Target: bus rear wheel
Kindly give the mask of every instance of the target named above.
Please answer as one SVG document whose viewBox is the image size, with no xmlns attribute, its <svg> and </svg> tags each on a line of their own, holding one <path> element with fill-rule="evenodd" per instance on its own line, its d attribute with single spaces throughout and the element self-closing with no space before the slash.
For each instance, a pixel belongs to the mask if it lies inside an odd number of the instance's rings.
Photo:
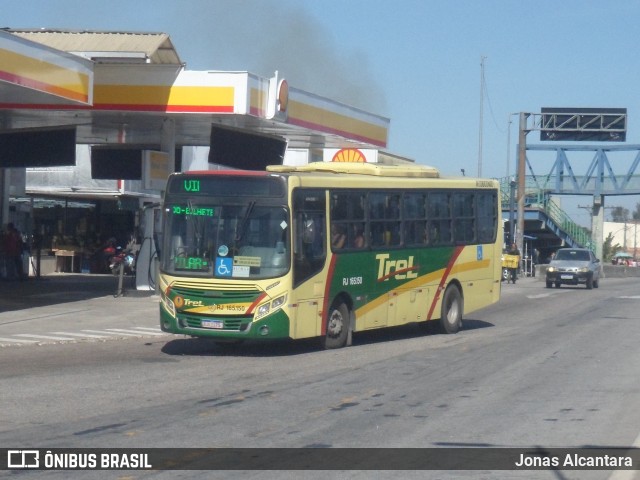
<svg viewBox="0 0 640 480">
<path fill-rule="evenodd" d="M 343 302 L 339 302 L 332 305 L 328 313 L 326 333 L 323 339 L 323 345 L 325 349 L 330 349 L 341 348 L 345 346 L 347 341 L 349 326 L 349 309 Z"/>
<path fill-rule="evenodd" d="M 442 299 L 440 323 L 440 328 L 443 333 L 452 334 L 457 333 L 460 329 L 462 325 L 463 305 L 463 301 L 462 296 L 458 288 L 454 285 L 450 285 L 446 290 Z"/>
</svg>

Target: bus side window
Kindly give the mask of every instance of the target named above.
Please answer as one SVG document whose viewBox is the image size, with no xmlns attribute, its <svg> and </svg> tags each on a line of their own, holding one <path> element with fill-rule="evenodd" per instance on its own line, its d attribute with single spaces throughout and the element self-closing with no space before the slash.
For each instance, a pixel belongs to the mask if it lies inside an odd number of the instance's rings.
<svg viewBox="0 0 640 480">
<path fill-rule="evenodd" d="M 358 223 L 354 223 L 352 227 L 352 233 L 349 238 L 349 248 L 363 249 L 366 245 L 365 236 L 365 225 L 362 221 Z"/>
<path fill-rule="evenodd" d="M 426 194 L 423 192 L 406 192 L 403 197 L 404 242 L 405 245 L 424 245 L 428 244 L 429 234 L 428 236 L 426 217 Z"/>
<path fill-rule="evenodd" d="M 475 207 L 475 193 L 466 191 L 464 192 L 458 192 L 454 193 L 453 198 L 454 232 L 454 239 L 457 245 L 473 244 L 476 240 Z"/>
<path fill-rule="evenodd" d="M 364 192 L 347 191 L 343 192 L 331 192 L 331 228 L 330 237 L 332 250 L 337 251 L 344 249 L 358 249 L 365 248 L 368 243 L 366 239 L 365 207 L 366 197 Z"/>
<path fill-rule="evenodd" d="M 331 225 L 331 247 L 335 250 L 339 250 L 345 248 L 347 239 L 346 225 L 333 222 Z"/>
<path fill-rule="evenodd" d="M 448 192 L 430 192 L 428 199 L 429 233 L 430 245 L 448 245 L 452 244 L 451 220 L 451 194 Z"/>
<path fill-rule="evenodd" d="M 380 247 L 399 246 L 401 241 L 400 194 L 396 192 L 379 191 L 370 193 L 368 198 L 369 204 L 371 243 L 372 247 Z"/>
<path fill-rule="evenodd" d="M 477 215 L 478 219 L 478 241 L 481 243 L 493 243 L 496 233 L 495 227 L 497 214 L 497 204 L 496 195 L 490 191 L 488 192 L 482 192 L 477 195 L 478 209 Z"/>
</svg>

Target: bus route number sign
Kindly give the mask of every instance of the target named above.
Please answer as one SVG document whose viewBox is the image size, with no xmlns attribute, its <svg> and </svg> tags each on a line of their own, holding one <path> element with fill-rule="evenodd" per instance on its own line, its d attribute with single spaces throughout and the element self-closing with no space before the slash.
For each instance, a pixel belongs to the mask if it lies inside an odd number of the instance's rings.
<svg viewBox="0 0 640 480">
<path fill-rule="evenodd" d="M 215 214 L 214 208 L 202 207 L 173 205 L 172 210 L 174 215 L 197 216 L 209 216 L 213 217 Z"/>
<path fill-rule="evenodd" d="M 174 264 L 176 269 L 187 270 L 193 270 L 200 271 L 209 269 L 210 263 L 207 259 L 198 257 L 174 257 Z"/>
<path fill-rule="evenodd" d="M 183 181 L 183 185 L 184 191 L 193 193 L 194 192 L 200 192 L 200 180 L 192 179 L 188 179 L 190 180 L 185 180 Z"/>
</svg>

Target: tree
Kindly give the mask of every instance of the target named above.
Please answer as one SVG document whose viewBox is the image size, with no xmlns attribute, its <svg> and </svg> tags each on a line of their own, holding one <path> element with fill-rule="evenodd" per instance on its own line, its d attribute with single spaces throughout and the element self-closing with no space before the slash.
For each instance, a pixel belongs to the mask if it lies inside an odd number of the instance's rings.
<svg viewBox="0 0 640 480">
<path fill-rule="evenodd" d="M 629 218 L 629 210 L 625 208 L 620 206 L 615 206 L 611 211 L 612 221 L 622 223 L 626 222 Z M 640 202 L 636 206 L 636 210 L 634 213 L 634 218 L 636 218 L 635 215 L 637 212 L 640 216 Z"/>
<path fill-rule="evenodd" d="M 604 262 L 610 262 L 615 254 L 619 251 L 622 250 L 622 246 L 619 244 L 612 245 L 613 237 L 612 233 L 609 233 L 607 237 L 603 243 L 602 256 Z"/>
<path fill-rule="evenodd" d="M 634 211 L 632 215 L 632 218 L 635 220 L 640 220 L 640 202 L 638 203 L 637 203 Z"/>
</svg>

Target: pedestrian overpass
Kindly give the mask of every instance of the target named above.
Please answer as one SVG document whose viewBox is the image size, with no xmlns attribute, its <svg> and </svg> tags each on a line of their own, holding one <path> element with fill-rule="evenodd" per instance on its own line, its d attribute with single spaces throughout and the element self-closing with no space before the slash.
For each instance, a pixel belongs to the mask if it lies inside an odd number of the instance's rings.
<svg viewBox="0 0 640 480">
<path fill-rule="evenodd" d="M 600 257 L 602 253 L 602 227 L 604 220 L 605 197 L 640 194 L 640 174 L 636 173 L 640 165 L 640 145 L 584 144 L 566 144 L 544 145 L 526 145 L 526 153 L 522 167 L 528 169 L 529 175 L 524 175 L 524 188 L 523 235 L 531 239 L 533 244 L 545 258 L 549 253 L 562 246 L 591 248 Z M 580 195 L 592 198 L 592 221 L 589 229 L 576 224 L 552 199 L 558 195 Z M 517 221 L 516 207 L 513 202 L 515 182 L 511 178 L 501 179 L 503 215 L 507 237 L 511 227 L 510 220 Z M 547 165 L 547 173 L 540 173 Z"/>
<path fill-rule="evenodd" d="M 524 224 L 525 250 L 530 252 L 534 247 L 540 251 L 540 262 L 544 261 L 552 252 L 563 246 L 593 248 L 593 243 L 590 231 L 574 222 L 568 214 L 555 202 L 550 197 L 549 192 L 539 187 L 534 178 L 528 176 L 526 180 L 525 197 Z M 517 214 L 515 204 L 513 206 L 513 215 L 511 205 L 511 178 L 500 179 L 502 208 L 505 236 L 505 242 L 509 242 L 510 220 L 516 221 Z"/>
</svg>

